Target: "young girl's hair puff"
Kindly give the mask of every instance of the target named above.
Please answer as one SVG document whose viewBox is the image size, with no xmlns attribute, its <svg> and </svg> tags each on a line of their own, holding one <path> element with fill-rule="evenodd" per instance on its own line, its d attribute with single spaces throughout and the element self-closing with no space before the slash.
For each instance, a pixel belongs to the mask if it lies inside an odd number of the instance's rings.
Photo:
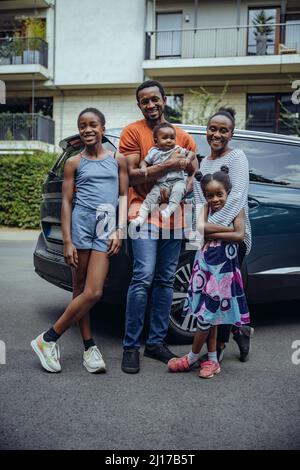
<svg viewBox="0 0 300 470">
<path fill-rule="evenodd" d="M 209 173 L 203 176 L 201 172 L 197 172 L 196 179 L 201 182 L 200 183 L 201 187 L 203 193 L 205 193 L 206 187 L 211 181 L 216 181 L 222 184 L 224 184 L 223 185 L 228 195 L 232 189 L 232 185 L 228 174 L 229 170 L 228 166 L 224 165 L 223 165 L 220 170 L 214 173 L 213 174 Z"/>
</svg>

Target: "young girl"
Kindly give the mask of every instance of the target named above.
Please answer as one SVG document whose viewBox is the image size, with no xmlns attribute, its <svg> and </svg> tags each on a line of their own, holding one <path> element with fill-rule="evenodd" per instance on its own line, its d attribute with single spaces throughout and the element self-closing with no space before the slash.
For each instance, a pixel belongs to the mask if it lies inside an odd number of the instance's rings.
<svg viewBox="0 0 300 470">
<path fill-rule="evenodd" d="M 201 178 L 201 188 L 208 204 L 204 205 L 204 226 L 205 244 L 197 253 L 195 259 L 184 311 L 185 315 L 192 313 L 197 316 L 197 332 L 193 342 L 192 351 L 187 355 L 180 358 L 173 358 L 168 363 L 168 369 L 174 372 L 188 371 L 198 359 L 202 347 L 209 334 L 208 349 L 208 361 L 202 362 L 199 375 L 203 378 L 210 378 L 221 371 L 217 358 L 216 345 L 217 324 L 233 324 L 237 326 L 249 323 L 249 313 L 243 288 L 243 284 L 238 261 L 238 243 L 243 242 L 245 233 L 244 210 L 242 209 L 234 220 L 233 227 L 222 227 L 223 231 L 216 234 L 216 226 L 207 222 L 209 215 L 220 211 L 224 206 L 232 186 L 228 174 L 228 167 L 223 166 L 220 171 L 211 174 L 207 174 Z M 199 216 L 198 228 L 203 230 Z"/>
<path fill-rule="evenodd" d="M 94 108 L 87 108 L 81 112 L 78 118 L 78 126 L 80 137 L 84 145 L 83 151 L 67 160 L 64 169 L 64 179 L 62 189 L 62 207 L 61 216 L 64 247 L 64 257 L 67 264 L 72 267 L 73 275 L 73 300 L 53 326 L 47 331 L 41 334 L 31 342 L 31 346 L 37 355 L 44 369 L 50 372 L 61 372 L 59 347 L 56 342 L 60 337 L 73 323 L 78 321 L 84 343 L 83 366 L 91 373 L 104 372 L 106 367 L 101 354 L 92 337 L 89 314 L 90 309 L 101 298 L 104 282 L 107 276 L 110 256 L 115 255 L 119 252 L 126 228 L 127 218 L 127 204 L 128 178 L 126 158 L 118 152 L 114 154 L 106 150 L 102 145 L 102 140 L 105 130 L 105 117 L 100 111 Z M 120 197 L 118 227 L 115 223 L 115 214 L 119 195 L 124 197 Z M 75 204 L 72 212 L 73 193 L 76 186 L 75 197 Z"/>
</svg>

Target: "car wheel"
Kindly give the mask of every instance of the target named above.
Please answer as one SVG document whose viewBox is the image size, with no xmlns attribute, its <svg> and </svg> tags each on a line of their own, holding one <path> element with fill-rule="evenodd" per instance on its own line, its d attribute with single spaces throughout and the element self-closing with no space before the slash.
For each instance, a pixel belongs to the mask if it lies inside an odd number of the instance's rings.
<svg viewBox="0 0 300 470">
<path fill-rule="evenodd" d="M 173 299 L 170 316 L 168 339 L 179 343 L 188 344 L 192 343 L 196 328 L 196 324 L 197 318 L 192 314 L 184 316 L 183 313 L 183 308 L 186 296 L 188 286 L 191 275 L 192 265 L 193 264 L 194 252 L 189 252 L 182 255 L 176 270 L 173 295 Z"/>
</svg>

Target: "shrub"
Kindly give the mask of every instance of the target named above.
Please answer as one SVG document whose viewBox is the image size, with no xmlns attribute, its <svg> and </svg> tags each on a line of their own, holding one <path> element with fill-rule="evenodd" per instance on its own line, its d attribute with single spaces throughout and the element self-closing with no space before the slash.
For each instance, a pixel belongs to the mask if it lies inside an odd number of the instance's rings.
<svg viewBox="0 0 300 470">
<path fill-rule="evenodd" d="M 40 207 L 42 196 L 42 185 L 47 175 L 47 172 L 51 169 L 57 158 L 57 154 L 44 153 L 38 152 L 32 155 L 27 154 L 14 156 L 10 155 L 0 156 L 0 225 L 11 226 L 25 228 L 38 228 L 40 217 Z"/>
</svg>

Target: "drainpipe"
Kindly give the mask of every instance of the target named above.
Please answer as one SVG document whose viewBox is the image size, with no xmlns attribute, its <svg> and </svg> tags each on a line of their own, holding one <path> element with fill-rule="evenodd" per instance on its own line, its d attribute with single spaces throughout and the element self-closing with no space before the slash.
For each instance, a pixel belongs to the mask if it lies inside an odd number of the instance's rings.
<svg viewBox="0 0 300 470">
<path fill-rule="evenodd" d="M 281 0 L 280 17 L 280 23 L 285 23 L 286 19 L 286 0 Z M 286 36 L 285 26 L 280 26 L 279 29 L 279 40 L 281 43 L 285 43 L 285 34 Z M 282 60 L 282 57 L 281 58 Z"/>
<path fill-rule="evenodd" d="M 281 0 L 281 4 L 280 19 L 280 23 L 285 23 L 286 9 L 286 0 Z"/>
<path fill-rule="evenodd" d="M 33 129 L 35 129 L 34 121 L 35 105 L 35 74 L 32 74 L 32 112 L 31 110 L 32 116 L 32 131 L 31 140 L 34 140 L 34 136 L 35 132 L 33 132 Z"/>
<path fill-rule="evenodd" d="M 198 24 L 198 0 L 194 0 L 194 28 L 196 31 Z"/>
<path fill-rule="evenodd" d="M 53 81 L 55 84 L 55 76 L 56 66 L 55 62 L 56 54 L 56 4 L 55 0 L 54 0 L 52 5 L 51 6 L 54 10 L 54 16 L 53 35 Z"/>
<path fill-rule="evenodd" d="M 237 0 L 237 26 L 241 25 L 240 24 L 241 10 L 241 0 Z"/>
<path fill-rule="evenodd" d="M 64 90 L 57 86 L 55 88 L 61 93 L 61 97 L 60 112 L 60 125 L 59 132 L 60 136 L 59 141 L 63 139 L 63 132 L 64 124 L 63 126 L 64 113 L 64 109 L 65 97 Z"/>
</svg>

